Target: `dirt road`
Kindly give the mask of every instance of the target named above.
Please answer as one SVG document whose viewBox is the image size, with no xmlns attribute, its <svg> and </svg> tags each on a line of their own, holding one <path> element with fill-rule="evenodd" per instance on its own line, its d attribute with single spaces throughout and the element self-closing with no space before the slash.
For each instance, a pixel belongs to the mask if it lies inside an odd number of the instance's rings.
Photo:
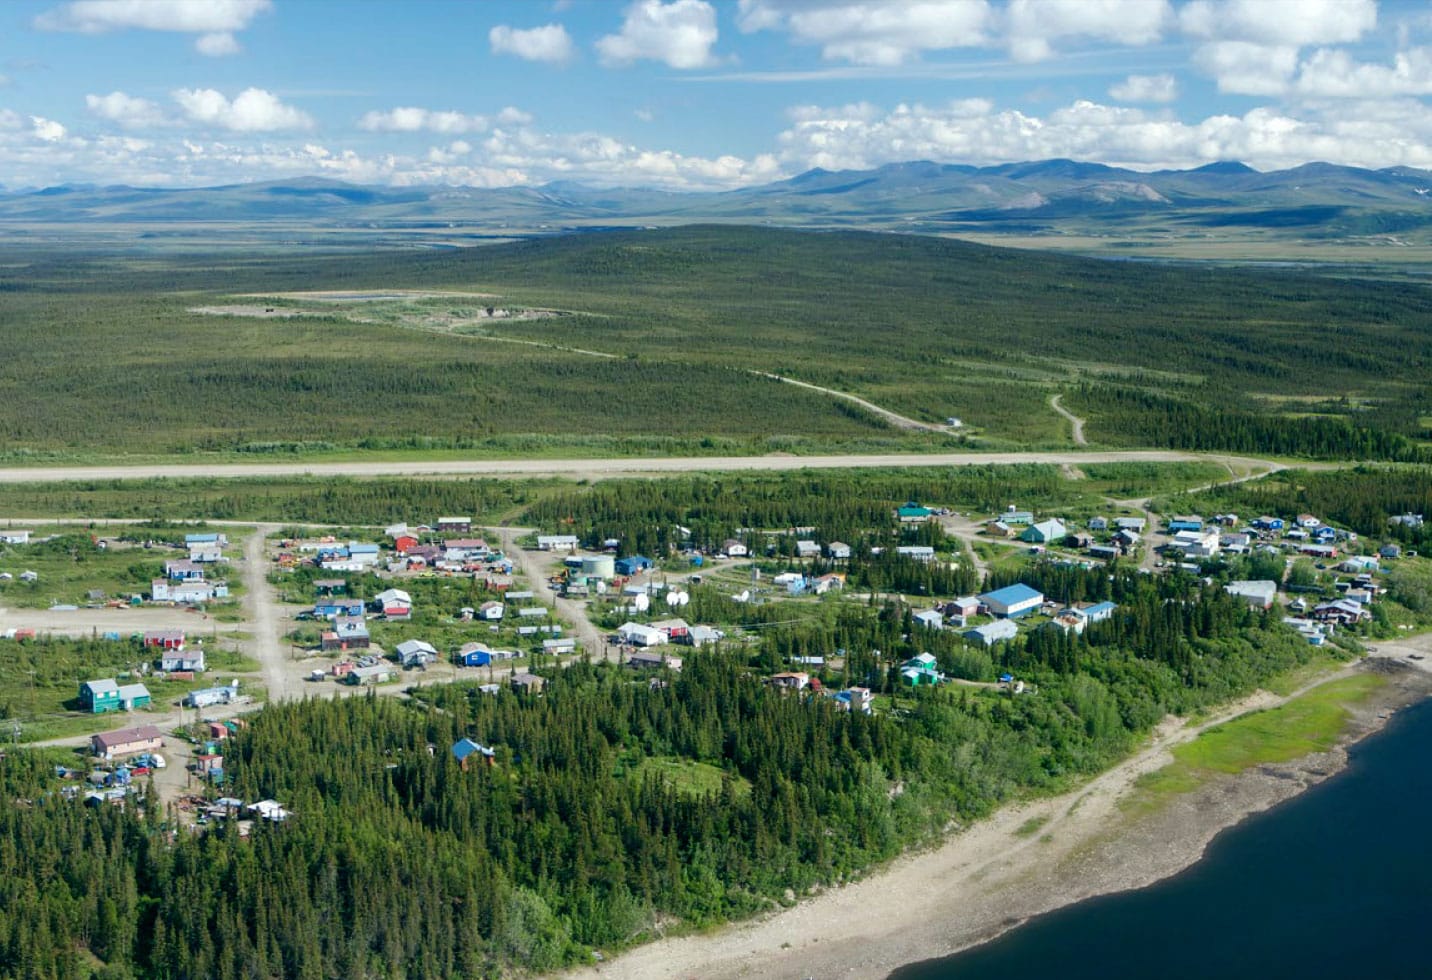
<svg viewBox="0 0 1432 980">
<path fill-rule="evenodd" d="M 43 483 L 127 479 L 176 478 L 251 478 L 307 476 L 388 477 L 552 476 L 590 479 L 698 472 L 763 472 L 823 469 L 971 466 L 1021 464 L 1080 465 L 1096 463 L 1214 461 L 1237 468 L 1263 467 L 1271 471 L 1286 469 L 1286 464 L 1249 457 L 1201 454 L 1170 450 L 1130 450 L 1086 452 L 995 452 L 916 454 L 864 454 L 803 456 L 679 457 L 588 459 L 395 460 L 322 463 L 164 464 L 15 468 L 0 468 L 0 483 Z M 1339 464 L 1298 463 L 1306 469 L 1328 469 Z"/>
<path fill-rule="evenodd" d="M 551 564 L 548 556 L 531 552 L 517 545 L 515 540 L 535 529 L 503 526 L 484 529 L 498 535 L 503 553 L 512 558 L 527 579 L 534 594 L 545 605 L 556 610 L 560 618 L 572 625 L 574 636 L 582 649 L 590 653 L 593 658 L 606 657 L 607 649 L 604 636 L 590 621 L 584 604 L 558 596 L 549 583 L 549 578 L 560 566 Z"/>
<path fill-rule="evenodd" d="M 1060 400 L 1062 396 L 1058 394 L 1051 396 L 1050 404 L 1054 411 L 1070 422 L 1073 442 L 1080 446 L 1088 445 L 1084 433 L 1084 420 L 1074 415 L 1062 406 Z"/>
<path fill-rule="evenodd" d="M 926 423 L 901 415 L 855 395 L 772 373 L 752 370 L 750 373 L 828 395 L 858 405 L 897 427 L 912 430 L 947 434 L 953 431 L 949 426 Z"/>
<path fill-rule="evenodd" d="M 274 590 L 268 580 L 265 544 L 268 536 L 280 530 L 277 524 L 258 524 L 246 540 L 244 576 L 246 589 L 245 599 L 246 619 L 252 632 L 252 651 L 260 663 L 269 700 L 274 702 L 302 697 L 292 666 L 288 662 L 279 632 L 281 619 Z"/>
</svg>

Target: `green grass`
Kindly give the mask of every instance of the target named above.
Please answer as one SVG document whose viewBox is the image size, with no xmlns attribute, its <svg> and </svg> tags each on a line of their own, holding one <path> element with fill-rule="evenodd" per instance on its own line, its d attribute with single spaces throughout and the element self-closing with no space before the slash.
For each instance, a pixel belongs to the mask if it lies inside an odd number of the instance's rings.
<svg viewBox="0 0 1432 980">
<path fill-rule="evenodd" d="M 1202 732 L 1196 739 L 1173 749 L 1174 763 L 1139 779 L 1136 792 L 1125 804 L 1126 808 L 1138 811 L 1151 810 L 1173 796 L 1196 790 L 1220 774 L 1235 774 L 1260 765 L 1286 762 L 1333 747 L 1351 719 L 1349 708 L 1369 698 L 1387 682 L 1375 675 L 1361 674 L 1323 684 L 1277 708 L 1248 714 Z"/>
<path fill-rule="evenodd" d="M 679 794 L 695 798 L 721 794 L 724 785 L 730 784 L 737 795 L 747 795 L 751 789 L 750 782 L 743 777 L 734 776 L 712 765 L 676 757 L 644 757 L 637 765 L 627 771 L 633 778 L 642 779 L 653 777 L 660 779 Z"/>
<path fill-rule="evenodd" d="M 1025 838 L 1032 837 L 1038 833 L 1049 821 L 1049 817 L 1046 815 L 1032 817 L 1023 822 L 1013 833 L 1016 837 Z"/>
</svg>

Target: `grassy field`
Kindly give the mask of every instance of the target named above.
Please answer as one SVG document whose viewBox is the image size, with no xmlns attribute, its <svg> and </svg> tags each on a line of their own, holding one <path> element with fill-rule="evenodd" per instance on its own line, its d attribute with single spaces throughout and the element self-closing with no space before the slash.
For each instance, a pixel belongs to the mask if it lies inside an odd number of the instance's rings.
<svg viewBox="0 0 1432 980">
<path fill-rule="evenodd" d="M 1127 805 L 1134 810 L 1155 807 L 1167 797 L 1195 790 L 1220 774 L 1235 774 L 1258 765 L 1285 762 L 1331 748 L 1345 729 L 1350 716 L 1349 708 L 1372 695 L 1386 681 L 1374 675 L 1364 674 L 1325 683 L 1277 708 L 1248 714 L 1203 732 L 1193 741 L 1173 749 L 1174 763 L 1140 780 L 1137 792 Z"/>
<path fill-rule="evenodd" d="M 1068 444 L 1067 425 L 1048 406 L 1048 395 L 1084 384 L 1129 386 L 1187 403 L 1281 418 L 1311 399 L 1330 417 L 1421 436 L 1426 363 L 1432 363 L 1432 305 L 1425 287 L 1401 282 L 1346 281 L 1302 271 L 1234 270 L 1095 261 L 922 237 L 697 226 L 659 231 L 588 234 L 439 254 L 137 257 L 34 251 L 0 257 L 7 334 L 17 355 L 0 367 L 0 433 L 8 462 L 187 453 L 249 458 L 445 452 L 492 455 L 790 452 Z M 769 371 L 858 395 L 929 424 L 959 416 L 970 439 L 902 430 L 846 401 L 755 374 Z M 391 290 L 400 288 L 496 295 L 316 304 L 279 295 L 309 290 Z M 197 308 L 256 303 L 313 307 L 312 317 L 270 318 L 195 313 Z M 1108 414 L 1089 420 L 1093 442 L 1126 443 L 1128 420 Z M 567 310 L 568 315 L 533 319 L 485 317 L 485 302 L 509 309 Z"/>
</svg>

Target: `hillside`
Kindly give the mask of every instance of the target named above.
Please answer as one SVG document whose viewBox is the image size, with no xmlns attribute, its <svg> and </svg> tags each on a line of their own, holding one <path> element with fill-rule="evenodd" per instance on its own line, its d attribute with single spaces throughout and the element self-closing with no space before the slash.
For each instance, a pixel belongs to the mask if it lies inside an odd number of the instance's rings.
<svg viewBox="0 0 1432 980">
<path fill-rule="evenodd" d="M 20 250 L 0 255 L 13 355 L 0 369 L 10 452 L 328 452 L 455 449 L 472 452 L 768 452 L 840 448 L 941 448 L 1069 445 L 1066 424 L 1048 403 L 1064 391 L 1064 406 L 1089 417 L 1088 438 L 1097 444 L 1256 450 L 1353 457 L 1407 455 L 1425 435 L 1427 370 L 1432 358 L 1432 294 L 1423 286 L 1337 279 L 1296 272 L 1228 270 L 1077 259 L 917 236 L 776 231 L 709 225 L 666 230 L 567 236 L 457 252 L 333 257 L 128 259 Z M 951 415 L 966 423 L 958 433 L 902 429 L 852 402 L 762 376 L 773 373 L 847 393 L 939 430 Z M 358 292 L 347 297 L 288 295 L 324 288 Z M 104 358 L 75 358 L 74 351 L 104 351 Z"/>
<path fill-rule="evenodd" d="M 1398 250 L 1432 243 L 1432 173 L 1405 167 L 1371 170 L 1317 163 L 1265 174 L 1231 161 L 1184 171 L 1142 172 L 1064 159 L 983 167 L 908 161 L 861 172 L 812 170 L 779 182 L 722 193 L 676 193 L 636 188 L 595 188 L 569 182 L 490 189 L 442 187 L 364 187 L 321 178 L 189 189 L 75 186 L 0 194 L 0 228 L 38 230 L 82 227 L 153 245 L 217 235 L 220 240 L 274 240 L 298 230 L 327 242 L 408 241 L 475 243 L 506 235 L 550 234 L 561 229 L 676 225 L 707 220 L 801 227 L 895 229 L 933 234 L 1002 235 L 1053 247 L 1109 248 L 1100 237 L 1118 237 L 1124 246 L 1162 255 L 1175 243 L 1197 251 L 1211 241 L 1242 246 L 1342 245 L 1383 246 L 1368 257 L 1408 261 Z"/>
</svg>

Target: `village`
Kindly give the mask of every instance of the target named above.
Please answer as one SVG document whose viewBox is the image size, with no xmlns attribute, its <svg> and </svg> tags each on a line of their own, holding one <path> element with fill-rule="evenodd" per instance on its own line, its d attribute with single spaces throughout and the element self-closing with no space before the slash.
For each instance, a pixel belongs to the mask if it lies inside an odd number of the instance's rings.
<svg viewBox="0 0 1432 980">
<path fill-rule="evenodd" d="M 758 665 L 762 623 L 748 618 L 755 610 L 778 607 L 784 620 L 824 616 L 843 603 L 896 602 L 908 612 L 907 642 L 917 649 L 939 635 L 971 649 L 992 650 L 1048 629 L 1077 635 L 1117 615 L 1119 604 L 1049 595 L 1023 580 L 1027 568 L 1133 566 L 1141 573 L 1193 575 L 1274 616 L 1315 646 L 1366 633 L 1376 614 L 1386 567 L 1419 558 L 1390 541 L 1366 542 L 1309 514 L 1241 519 L 1234 514 L 1157 516 L 1149 512 L 1071 517 L 1018 509 L 977 516 L 910 501 L 890 511 L 888 527 L 872 529 L 888 546 L 824 539 L 817 528 L 737 529 L 716 548 L 683 547 L 652 557 L 627 552 L 621 540 L 509 527 L 478 528 L 468 517 L 442 516 L 426 523 L 338 529 L 243 525 L 159 534 L 123 526 L 114 536 L 83 533 L 98 561 L 112 564 L 106 587 L 71 596 L 59 585 L 47 591 L 46 543 L 72 542 L 76 529 L 62 525 L 4 531 L 0 564 L 35 565 L 24 580 L 0 571 L 0 597 L 23 585 L 28 606 L 0 609 L 3 642 L 31 650 L 53 644 L 77 671 L 55 712 L 11 723 L 11 742 L 79 748 L 90 760 L 56 767 L 68 794 L 95 804 L 123 803 L 153 788 L 198 825 L 229 819 L 281 822 L 291 815 L 278 801 L 238 801 L 225 795 L 224 741 L 243 731 L 244 715 L 272 701 L 366 693 L 405 697 L 424 684 L 469 683 L 486 695 L 540 697 L 553 669 L 583 659 L 623 664 L 636 683 L 663 687 L 682 671 L 684 650 L 711 650 L 752 664 L 753 676 L 773 688 L 849 712 L 897 711 L 896 697 L 943 685 L 983 688 L 1014 696 L 1038 696 L 1038 688 L 1008 669 L 986 678 L 959 676 L 928 651 L 851 676 L 851 651 L 829 650 L 789 657 L 778 669 Z M 848 586 L 871 561 L 912 569 L 965 570 L 964 582 L 999 585 L 952 595 L 860 591 Z M 477 736 L 443 748 L 460 764 L 493 763 L 494 751 Z M 1268 570 L 1266 578 L 1228 577 L 1229 563 Z M 112 651 L 110 672 L 85 672 L 99 650 Z M 67 659 L 65 644 L 82 644 L 85 657 Z M 695 607 L 707 612 L 698 622 L 682 617 Z M 110 715 L 125 715 L 126 727 L 110 728 Z"/>
</svg>

